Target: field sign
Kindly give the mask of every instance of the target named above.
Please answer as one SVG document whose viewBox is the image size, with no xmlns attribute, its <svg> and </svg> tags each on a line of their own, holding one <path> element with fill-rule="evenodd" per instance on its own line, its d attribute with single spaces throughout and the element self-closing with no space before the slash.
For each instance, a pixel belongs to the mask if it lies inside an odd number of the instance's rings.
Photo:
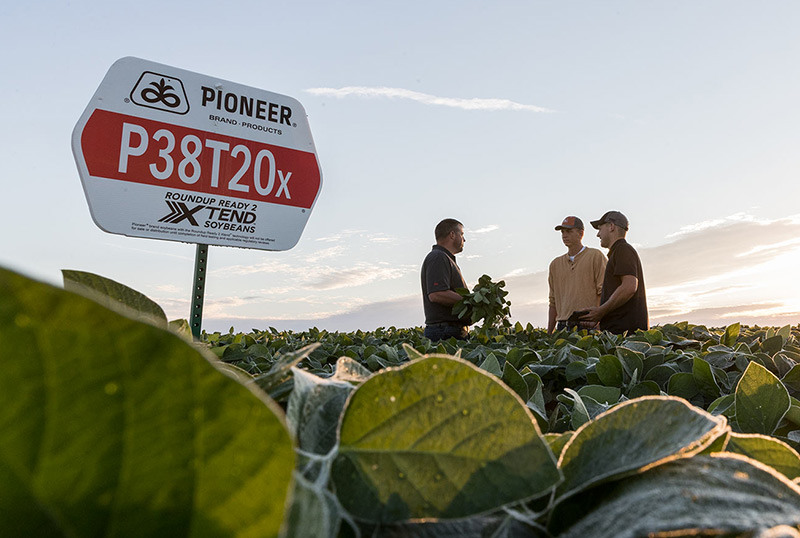
<svg viewBox="0 0 800 538">
<path fill-rule="evenodd" d="M 136 58 L 126 57 L 114 62 L 73 130 L 72 147 L 92 218 L 101 229 L 111 233 L 200 244 L 287 251 L 298 242 L 319 193 L 322 181 L 320 168 L 305 111 L 297 99 Z"/>
</svg>

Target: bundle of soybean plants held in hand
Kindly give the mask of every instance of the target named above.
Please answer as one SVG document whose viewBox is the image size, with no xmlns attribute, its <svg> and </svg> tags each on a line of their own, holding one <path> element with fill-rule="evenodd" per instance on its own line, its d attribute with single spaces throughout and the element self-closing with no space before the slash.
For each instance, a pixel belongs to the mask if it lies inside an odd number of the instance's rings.
<svg viewBox="0 0 800 538">
<path fill-rule="evenodd" d="M 508 292 L 504 290 L 505 282 L 502 280 L 496 283 L 489 276 L 484 274 L 478 281 L 471 292 L 466 288 L 455 289 L 463 298 L 454 305 L 452 312 L 471 324 L 477 323 L 479 320 L 483 320 L 482 329 L 505 327 L 510 327 L 510 308 L 511 302 L 506 299 Z"/>
</svg>

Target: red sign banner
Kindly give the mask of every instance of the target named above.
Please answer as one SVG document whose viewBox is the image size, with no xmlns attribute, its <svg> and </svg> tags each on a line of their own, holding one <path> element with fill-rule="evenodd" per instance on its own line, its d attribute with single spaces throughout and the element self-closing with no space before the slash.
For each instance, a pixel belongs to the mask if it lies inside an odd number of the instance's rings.
<svg viewBox="0 0 800 538">
<path fill-rule="evenodd" d="M 80 138 L 81 148 L 90 176 L 150 185 L 308 209 L 312 206 L 320 188 L 321 180 L 316 154 L 118 113 L 96 108 L 89 118 Z"/>
</svg>

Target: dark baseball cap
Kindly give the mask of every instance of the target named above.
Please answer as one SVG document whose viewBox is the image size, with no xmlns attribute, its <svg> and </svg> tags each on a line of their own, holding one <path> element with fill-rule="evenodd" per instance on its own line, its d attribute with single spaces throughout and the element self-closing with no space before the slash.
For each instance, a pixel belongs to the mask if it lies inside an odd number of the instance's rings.
<svg viewBox="0 0 800 538">
<path fill-rule="evenodd" d="M 626 230 L 628 230 L 629 224 L 627 217 L 618 211 L 607 211 L 599 220 L 591 221 L 591 225 L 596 229 L 599 229 L 599 226 L 606 223 L 613 223 L 621 227 Z"/>
<path fill-rule="evenodd" d="M 584 226 L 583 222 L 578 217 L 574 216 L 568 216 L 564 218 L 561 224 L 555 227 L 555 231 L 559 231 L 563 229 L 572 229 L 577 228 L 583 230 Z"/>
</svg>

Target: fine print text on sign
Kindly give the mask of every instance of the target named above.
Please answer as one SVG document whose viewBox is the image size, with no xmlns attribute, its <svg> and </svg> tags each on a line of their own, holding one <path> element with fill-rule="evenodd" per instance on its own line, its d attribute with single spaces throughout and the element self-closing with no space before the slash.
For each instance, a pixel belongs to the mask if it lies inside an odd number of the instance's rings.
<svg viewBox="0 0 800 538">
<path fill-rule="evenodd" d="M 134 58 L 122 58 L 112 66 L 74 130 L 72 145 L 92 217 L 102 230 L 130 236 L 269 250 L 286 250 L 296 245 L 318 196 L 323 180 L 305 113 L 300 103 L 289 97 Z"/>
</svg>

